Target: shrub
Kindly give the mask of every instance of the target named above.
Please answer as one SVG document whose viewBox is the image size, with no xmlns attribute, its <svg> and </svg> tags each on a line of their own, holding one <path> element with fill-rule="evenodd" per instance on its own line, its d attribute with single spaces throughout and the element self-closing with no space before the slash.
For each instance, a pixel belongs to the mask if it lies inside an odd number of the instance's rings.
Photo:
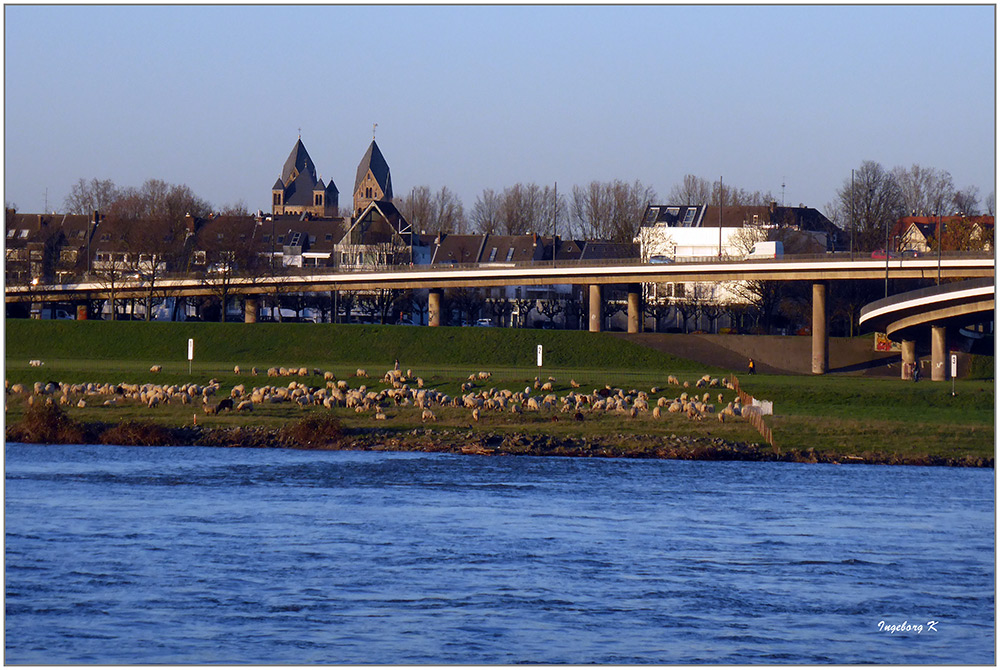
<svg viewBox="0 0 1000 670">
<path fill-rule="evenodd" d="M 58 405 L 37 404 L 28 408 L 20 420 L 8 426 L 6 433 L 7 440 L 32 443 L 67 444 L 78 444 L 86 442 L 86 432 L 83 426 L 69 418 Z"/>
<path fill-rule="evenodd" d="M 994 379 L 995 375 L 994 367 L 996 359 L 992 356 L 976 355 L 969 355 L 969 362 L 968 379 Z"/>
<path fill-rule="evenodd" d="M 126 421 L 103 431 L 100 435 L 99 439 L 102 444 L 132 446 L 165 446 L 173 443 L 172 437 L 169 430 L 161 426 L 144 422 L 132 421 Z"/>
<path fill-rule="evenodd" d="M 344 432 L 341 422 L 332 417 L 310 416 L 284 426 L 280 432 L 281 441 L 290 447 L 307 448 L 318 448 L 328 446 L 336 446 L 343 437 Z"/>
</svg>

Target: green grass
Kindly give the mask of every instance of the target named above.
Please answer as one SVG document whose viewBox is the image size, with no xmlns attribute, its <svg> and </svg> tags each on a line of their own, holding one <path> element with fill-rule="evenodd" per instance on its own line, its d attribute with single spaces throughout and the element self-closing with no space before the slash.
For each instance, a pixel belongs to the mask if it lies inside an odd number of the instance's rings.
<svg viewBox="0 0 1000 670">
<path fill-rule="evenodd" d="M 125 361 L 163 365 L 173 370 L 187 370 L 187 339 L 195 339 L 195 364 L 206 362 L 232 370 L 232 365 L 267 367 L 289 365 L 327 368 L 374 367 L 382 371 L 398 359 L 404 367 L 455 369 L 531 368 L 535 365 L 537 344 L 543 347 L 545 369 L 576 369 L 648 371 L 700 371 L 703 366 L 634 344 L 604 333 L 517 329 L 316 324 L 164 323 L 7 319 L 5 336 L 7 367 L 14 369 L 32 359 L 51 360 Z"/>
<path fill-rule="evenodd" d="M 402 367 L 424 378 L 426 386 L 455 396 L 470 373 L 485 370 L 494 376 L 479 387 L 521 390 L 537 377 L 556 377 L 555 392 L 565 396 L 573 378 L 584 393 L 607 384 L 623 388 L 666 387 L 667 374 L 692 382 L 706 372 L 722 378 L 727 372 L 642 347 L 604 333 L 478 328 L 435 328 L 314 324 L 252 324 L 101 322 L 6 320 L 6 379 L 15 384 L 53 380 L 61 382 L 202 383 L 217 377 L 225 394 L 234 385 L 289 384 L 290 378 L 235 376 L 233 366 L 265 368 L 275 366 L 318 368 L 348 379 L 358 367 L 368 368 L 372 380 L 349 379 L 352 388 L 364 382 L 372 391 L 383 388 L 378 379 L 399 358 Z M 740 375 L 742 388 L 756 397 L 773 401 L 775 415 L 766 419 L 781 449 L 815 449 L 846 455 L 873 453 L 994 457 L 995 386 L 992 380 L 958 380 L 952 397 L 952 384 L 840 375 L 812 376 Z M 660 421 L 602 416 L 582 423 L 533 417 L 492 416 L 471 428 L 467 410 L 441 410 L 439 427 L 502 432 L 518 431 L 566 436 L 636 433 L 708 436 L 739 441 L 760 441 L 746 423 L 693 422 L 671 414 Z M 152 420 L 168 425 L 190 423 L 195 407 L 169 406 L 151 412 L 138 406 L 69 408 L 72 417 L 87 421 Z M 258 424 L 277 427 L 302 413 L 284 406 L 268 406 L 246 416 L 198 417 L 206 425 Z M 390 427 L 347 410 L 336 412 L 348 428 Z M 421 425 L 417 411 L 398 411 L 390 428 L 407 431 Z M 187 338 L 195 338 L 195 360 L 188 374 Z M 12 400 L 6 420 L 16 419 L 24 409 Z M 535 367 L 536 345 L 544 346 L 544 368 Z M 727 402 L 734 396 L 729 390 L 709 389 L 713 402 L 723 390 Z M 676 396 L 683 390 L 670 386 L 658 395 Z M 300 380 L 319 387 L 322 377 L 310 376 Z M 28 367 L 30 358 L 44 360 L 43 368 Z M 164 367 L 156 376 L 148 371 L 153 363 Z"/>
</svg>

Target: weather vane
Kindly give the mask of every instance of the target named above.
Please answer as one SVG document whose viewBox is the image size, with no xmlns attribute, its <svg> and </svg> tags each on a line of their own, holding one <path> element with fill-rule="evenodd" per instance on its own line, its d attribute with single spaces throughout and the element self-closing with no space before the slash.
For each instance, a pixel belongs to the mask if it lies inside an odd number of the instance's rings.
<svg viewBox="0 0 1000 670">
<path fill-rule="evenodd" d="M 378 124 L 377 123 L 373 123 L 373 140 L 374 142 L 376 129 Z"/>
</svg>

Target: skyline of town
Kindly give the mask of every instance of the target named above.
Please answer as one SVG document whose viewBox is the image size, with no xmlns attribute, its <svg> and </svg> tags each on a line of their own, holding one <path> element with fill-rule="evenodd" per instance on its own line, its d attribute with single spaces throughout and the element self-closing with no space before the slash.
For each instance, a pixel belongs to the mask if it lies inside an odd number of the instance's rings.
<svg viewBox="0 0 1000 670">
<path fill-rule="evenodd" d="M 822 210 L 855 167 L 871 159 L 889 168 L 914 164 L 950 172 L 957 188 L 977 187 L 982 201 L 995 189 L 993 7 L 529 7 L 93 7 L 16 5 L 5 8 L 6 106 L 5 201 L 26 212 L 59 210 L 76 180 L 96 178 L 134 187 L 151 178 L 184 184 L 217 207 L 241 201 L 251 210 L 268 209 L 267 190 L 300 131 L 322 177 L 349 192 L 353 171 L 377 123 L 376 137 L 395 173 L 397 194 L 422 185 L 453 190 L 468 212 L 483 189 L 501 190 L 518 182 L 559 186 L 560 193 L 593 181 L 641 181 L 656 190 L 660 200 L 687 174 L 773 194 L 790 206 L 800 203 Z M 962 41 L 934 39 L 961 26 Z M 963 104 L 911 104 L 959 97 Z M 49 48 L 30 49 L 41 39 Z"/>
</svg>

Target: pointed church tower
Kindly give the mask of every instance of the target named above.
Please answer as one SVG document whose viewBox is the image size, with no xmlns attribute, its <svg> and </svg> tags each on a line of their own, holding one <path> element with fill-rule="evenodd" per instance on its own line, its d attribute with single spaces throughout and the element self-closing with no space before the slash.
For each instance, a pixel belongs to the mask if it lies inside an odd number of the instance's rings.
<svg viewBox="0 0 1000 670">
<path fill-rule="evenodd" d="M 373 139 L 364 157 L 358 167 L 354 191 L 354 216 L 358 216 L 371 201 L 389 201 L 393 198 L 389 167 L 376 143 Z"/>
<path fill-rule="evenodd" d="M 315 166 L 304 145 L 299 137 L 285 162 L 280 176 L 272 188 L 272 214 L 300 214 L 304 212 L 321 217 L 336 216 L 339 193 L 332 179 L 326 186 L 318 177 Z"/>
</svg>

